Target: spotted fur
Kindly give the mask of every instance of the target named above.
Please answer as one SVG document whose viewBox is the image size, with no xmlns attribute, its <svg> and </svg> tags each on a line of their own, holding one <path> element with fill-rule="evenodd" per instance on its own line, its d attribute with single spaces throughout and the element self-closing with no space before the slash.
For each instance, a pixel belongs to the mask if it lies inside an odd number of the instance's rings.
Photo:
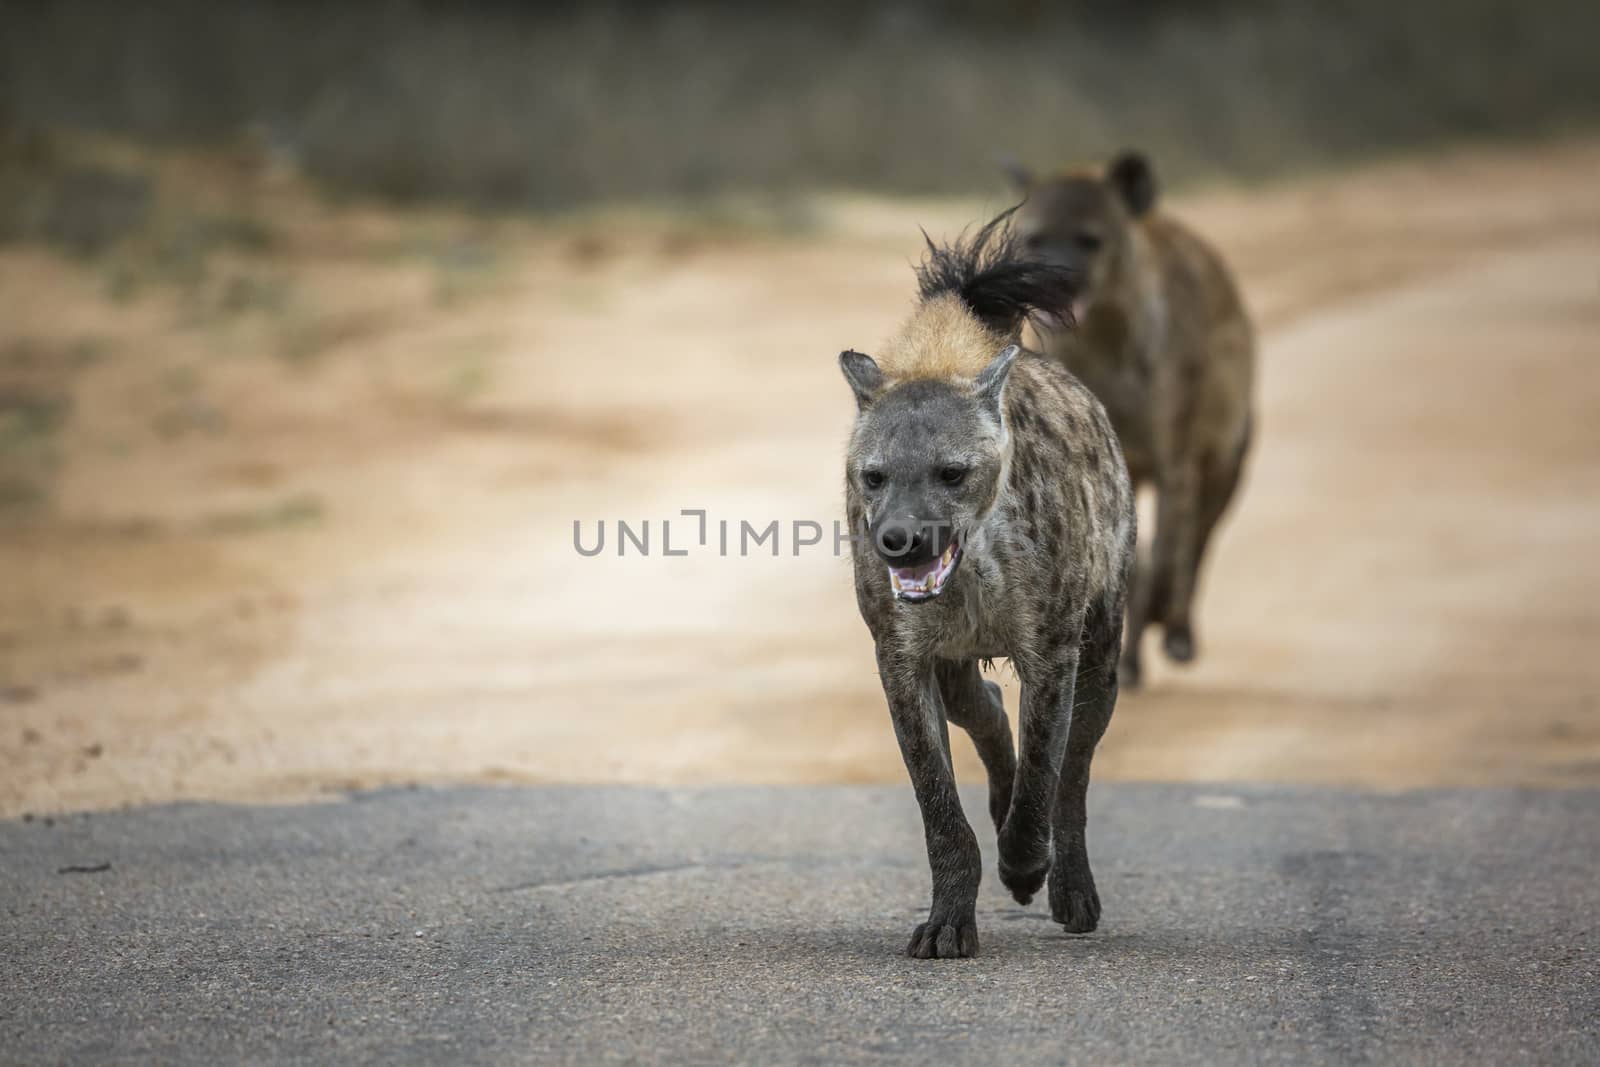
<svg viewBox="0 0 1600 1067">
<path fill-rule="evenodd" d="M 951 770 L 947 722 L 967 729 L 989 774 L 989 813 L 999 835 L 1000 878 L 1024 904 L 1048 881 L 1052 916 L 1071 931 L 1092 930 L 1101 912 L 1083 838 L 1090 759 L 1115 707 L 1120 636 L 1136 533 L 1132 489 L 1118 441 L 1101 403 L 1058 362 L 1017 347 L 1018 332 L 1029 313 L 1068 314 L 1075 272 L 1038 264 L 1021 270 L 1014 234 L 1003 216 L 971 241 L 933 247 L 919 274 L 919 305 L 883 350 L 882 362 L 850 350 L 840 360 L 859 407 L 847 454 L 846 511 L 859 540 L 852 555 L 858 606 L 875 643 L 879 671 L 900 745 L 922 812 L 934 888 L 929 918 L 914 931 L 908 952 L 918 958 L 968 956 L 978 951 L 974 905 L 982 867 L 975 836 L 962 812 Z M 889 574 L 901 557 L 885 548 L 884 533 L 906 519 L 932 530 L 923 549 L 931 560 L 956 553 L 955 569 L 934 599 L 912 602 L 897 595 Z M 1008 658 L 1023 686 L 1016 751 L 998 687 L 981 679 L 979 663 Z"/>
</svg>

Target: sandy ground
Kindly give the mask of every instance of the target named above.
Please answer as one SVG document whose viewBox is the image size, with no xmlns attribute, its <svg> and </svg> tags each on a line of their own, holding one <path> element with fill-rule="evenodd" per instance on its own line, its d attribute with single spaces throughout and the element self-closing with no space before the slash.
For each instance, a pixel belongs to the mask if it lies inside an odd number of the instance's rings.
<svg viewBox="0 0 1600 1067">
<path fill-rule="evenodd" d="M 902 781 L 845 561 L 830 544 L 793 550 L 794 522 L 832 523 L 840 511 L 839 464 L 852 406 L 833 359 L 843 346 L 871 350 L 907 308 L 918 223 L 948 233 L 999 204 L 828 199 L 807 206 L 806 225 L 794 234 L 616 216 L 556 227 L 324 206 L 293 186 L 180 161 L 166 166 L 164 188 L 245 199 L 278 233 L 270 247 L 221 255 L 183 284 L 155 278 L 130 295 L 112 266 L 26 246 L 0 248 L 0 399 L 11 403 L 1 455 L 46 493 L 0 523 L 0 815 L 188 798 L 291 800 L 355 786 L 407 781 Z M 1600 143 L 1467 152 L 1257 190 L 1194 194 L 1175 205 L 1226 250 L 1264 329 L 1259 446 L 1200 593 L 1201 661 L 1181 672 L 1153 659 L 1150 685 L 1123 701 L 1096 768 L 1103 778 L 1340 782 L 1374 786 L 1600 783 L 1600 569 L 1589 555 L 1600 535 Z M 781 554 L 737 555 L 740 521 L 782 527 Z M 616 555 L 616 520 L 651 524 L 651 555 Z M 573 549 L 575 519 L 587 544 L 606 522 L 606 552 L 587 559 Z M 711 526 L 705 547 L 682 509 L 704 509 Z M 688 555 L 661 555 L 665 519 Z M 719 521 L 731 524 L 733 556 L 717 552 Z M 957 760 L 968 779 L 980 771 L 964 739 Z M 69 415 L 33 419 L 42 396 Z"/>
</svg>

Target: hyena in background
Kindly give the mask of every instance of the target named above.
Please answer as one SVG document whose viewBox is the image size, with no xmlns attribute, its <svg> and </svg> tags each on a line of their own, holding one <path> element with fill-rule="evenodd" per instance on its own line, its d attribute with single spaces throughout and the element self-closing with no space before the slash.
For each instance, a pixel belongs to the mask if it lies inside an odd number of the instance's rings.
<svg viewBox="0 0 1600 1067">
<path fill-rule="evenodd" d="M 852 554 L 858 606 L 875 642 L 878 670 L 923 819 L 933 885 L 929 919 L 915 928 L 907 952 L 917 958 L 968 957 L 979 949 L 974 909 L 982 869 L 978 842 L 962 811 L 952 770 L 947 722 L 967 729 L 988 772 L 990 814 L 998 832 L 1000 878 L 1020 903 L 1027 903 L 1048 879 L 1052 917 L 1073 932 L 1094 930 L 1101 909 L 1085 848 L 1086 803 L 1091 758 L 1113 712 L 1126 589 L 1135 546 L 1135 513 L 1129 477 L 1113 430 L 1099 402 L 1059 363 L 1019 349 L 1019 329 L 1033 311 L 1066 314 L 1074 272 L 1022 259 L 1007 213 L 952 247 L 933 246 L 918 272 L 919 306 L 877 358 L 846 350 L 839 361 L 859 405 L 847 455 L 846 500 L 851 530 L 868 535 Z M 1023 686 L 1016 751 L 998 687 L 981 679 L 979 661 L 1008 657 Z"/>
<path fill-rule="evenodd" d="M 1043 352 L 1061 361 L 1100 399 L 1117 431 L 1135 487 L 1152 484 L 1156 494 L 1155 532 L 1147 560 L 1141 560 L 1131 589 L 1122 675 L 1125 684 L 1137 685 L 1141 675 L 1140 640 L 1148 622 L 1163 626 L 1165 652 L 1175 662 L 1188 662 L 1197 651 L 1190 608 L 1208 540 L 1235 491 L 1251 437 L 1255 348 L 1252 328 L 1238 291 L 1222 260 L 1204 240 L 1155 208 L 1157 183 L 1145 158 L 1130 151 L 1101 169 L 1069 171 L 1040 181 L 1018 169 L 1011 175 L 1027 196 L 1016 217 L 1017 234 L 1036 261 L 1072 268 L 1081 275 L 1081 287 L 1072 304 L 1075 325 L 1036 316 Z"/>
</svg>

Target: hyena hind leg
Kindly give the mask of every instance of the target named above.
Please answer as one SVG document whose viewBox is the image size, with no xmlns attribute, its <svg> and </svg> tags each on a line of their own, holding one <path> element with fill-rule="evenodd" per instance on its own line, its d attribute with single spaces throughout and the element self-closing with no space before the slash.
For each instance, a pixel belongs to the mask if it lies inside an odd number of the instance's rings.
<svg viewBox="0 0 1600 1067">
<path fill-rule="evenodd" d="M 1115 706 L 1119 686 L 1118 665 L 1121 634 L 1121 611 L 1092 611 L 1085 625 L 1082 651 L 1077 669 L 1074 708 L 1052 816 L 1054 852 L 1049 878 L 1049 896 L 1052 918 L 1071 933 L 1085 933 L 1096 929 L 1102 910 L 1089 861 L 1086 845 L 1086 802 L 1092 756 L 1108 725 Z"/>
<path fill-rule="evenodd" d="M 1190 616 L 1190 604 L 1199 556 L 1202 472 L 1197 461 L 1186 459 L 1169 472 L 1158 494 L 1156 528 L 1152 549 L 1152 565 L 1154 572 L 1148 599 L 1149 606 L 1146 618 L 1160 623 L 1163 629 L 1163 649 L 1169 659 L 1177 663 L 1189 663 L 1195 652 Z"/>
<path fill-rule="evenodd" d="M 936 674 L 948 721 L 967 730 L 986 769 L 989 786 L 989 812 L 998 832 L 1010 807 L 1016 768 L 1015 750 L 1000 688 L 994 683 L 983 680 L 976 660 L 942 661 L 936 666 Z"/>
</svg>

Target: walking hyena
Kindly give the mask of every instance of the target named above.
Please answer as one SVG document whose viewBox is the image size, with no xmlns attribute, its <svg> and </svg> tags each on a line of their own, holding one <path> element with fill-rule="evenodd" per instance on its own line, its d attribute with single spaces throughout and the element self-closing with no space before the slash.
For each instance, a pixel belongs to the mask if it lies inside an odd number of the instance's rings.
<svg viewBox="0 0 1600 1067">
<path fill-rule="evenodd" d="M 871 542 L 853 552 L 857 603 L 875 642 L 880 677 L 921 812 L 933 882 L 931 913 L 912 935 L 907 952 L 918 958 L 972 956 L 978 949 L 975 906 L 982 865 L 977 841 L 961 810 L 951 765 L 947 722 L 967 729 L 988 772 L 990 815 L 999 833 L 999 878 L 1023 904 L 1048 880 L 1052 917 L 1073 932 L 1093 930 L 1101 912 L 1085 845 L 1085 802 L 1092 754 L 1113 712 L 1124 604 L 1135 539 L 1133 495 L 1118 443 L 1100 403 L 1058 363 L 1018 348 L 1021 325 L 1030 311 L 1066 312 L 1073 273 L 1058 266 L 1025 262 L 1009 227 L 1008 213 L 954 246 L 934 247 L 918 272 L 919 306 L 877 359 L 849 350 L 839 360 L 859 405 L 847 456 L 846 499 L 850 527 Z M 1016 753 L 998 687 L 980 678 L 979 662 L 1007 656 L 1023 684 Z"/>
<path fill-rule="evenodd" d="M 1122 675 L 1125 684 L 1139 684 L 1142 630 L 1153 620 L 1164 627 L 1164 649 L 1173 661 L 1187 662 L 1196 654 L 1190 607 L 1208 539 L 1234 492 L 1251 436 L 1251 399 L 1255 359 L 1253 331 L 1237 289 L 1221 259 L 1205 241 L 1155 208 L 1156 184 L 1150 165 L 1140 154 L 1122 153 L 1102 170 L 1076 170 L 1038 181 L 1019 169 L 1012 176 L 1027 195 L 1015 226 L 1028 251 L 1039 260 L 1077 269 L 1084 283 L 1073 303 L 1076 327 L 1065 327 L 1038 316 L 1043 351 L 1064 363 L 1101 400 L 1118 434 L 1134 484 L 1155 486 L 1157 508 L 1153 545 L 1136 572 L 1130 597 Z"/>
</svg>

